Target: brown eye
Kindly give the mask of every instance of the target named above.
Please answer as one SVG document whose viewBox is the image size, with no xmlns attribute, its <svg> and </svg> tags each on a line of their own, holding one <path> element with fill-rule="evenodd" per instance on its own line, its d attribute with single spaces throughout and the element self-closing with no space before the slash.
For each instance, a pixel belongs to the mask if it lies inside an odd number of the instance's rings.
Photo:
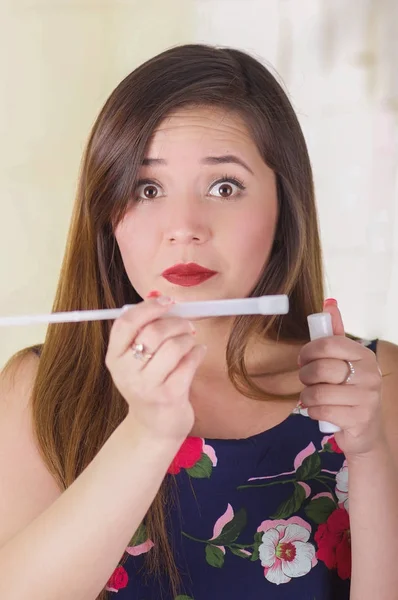
<svg viewBox="0 0 398 600">
<path fill-rule="evenodd" d="M 218 190 L 221 197 L 225 197 L 225 198 L 229 197 L 233 194 L 233 190 L 231 185 L 227 183 L 224 183 L 218 187 Z"/>
<path fill-rule="evenodd" d="M 147 200 L 154 200 L 160 197 L 160 193 L 161 189 L 159 185 L 153 182 L 149 181 L 142 180 L 138 182 L 136 190 L 136 200 L 139 202 L 144 202 Z"/>
<path fill-rule="evenodd" d="M 153 185 L 146 185 L 143 191 L 145 197 L 149 199 L 152 199 L 156 197 L 158 192 L 157 188 Z"/>
<path fill-rule="evenodd" d="M 246 189 L 243 183 L 239 181 L 235 178 L 228 177 L 215 182 L 212 186 L 210 191 L 212 195 L 223 199 L 236 198 Z"/>
</svg>

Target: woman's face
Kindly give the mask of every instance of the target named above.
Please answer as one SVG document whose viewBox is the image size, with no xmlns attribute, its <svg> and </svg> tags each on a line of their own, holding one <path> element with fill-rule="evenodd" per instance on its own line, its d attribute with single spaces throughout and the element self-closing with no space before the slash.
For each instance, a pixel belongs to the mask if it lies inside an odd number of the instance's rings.
<svg viewBox="0 0 398 600">
<path fill-rule="evenodd" d="M 140 170 L 136 198 L 115 231 L 125 268 L 132 285 L 141 297 L 146 297 L 151 290 L 157 290 L 180 301 L 244 297 L 248 296 L 258 280 L 272 248 L 278 215 L 276 184 L 273 171 L 264 163 L 242 119 L 235 114 L 215 108 L 190 108 L 178 110 L 162 122 L 153 135 L 144 162 Z"/>
</svg>

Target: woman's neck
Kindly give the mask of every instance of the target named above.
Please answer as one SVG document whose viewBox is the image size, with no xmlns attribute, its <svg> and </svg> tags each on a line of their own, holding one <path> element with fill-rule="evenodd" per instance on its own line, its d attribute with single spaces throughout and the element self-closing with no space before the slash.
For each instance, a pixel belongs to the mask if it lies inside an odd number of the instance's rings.
<svg viewBox="0 0 398 600">
<path fill-rule="evenodd" d="M 191 391 L 191 400 L 195 410 L 196 420 L 192 435 L 210 438 L 244 438 L 266 430 L 276 425 L 285 419 L 295 407 L 299 394 L 303 388 L 298 376 L 297 358 L 302 344 L 256 339 L 249 344 L 246 354 L 246 365 L 253 382 L 264 391 L 264 400 L 254 400 L 237 391 L 229 379 L 226 364 L 225 353 L 229 332 L 218 327 L 212 330 L 211 334 L 203 328 L 198 328 L 198 342 L 208 345 L 208 352 L 195 377 Z"/>
<path fill-rule="evenodd" d="M 280 375 L 283 380 L 290 379 L 298 370 L 297 362 L 299 353 L 303 343 L 296 342 L 275 341 L 258 336 L 252 338 L 246 348 L 246 367 L 249 373 L 255 380 L 262 379 L 268 379 L 272 387 L 279 384 Z M 197 379 L 223 379 L 227 373 L 226 350 L 232 324 L 225 320 L 206 319 L 195 323 L 197 330 L 197 342 L 207 346 L 207 353 L 197 372 Z"/>
</svg>

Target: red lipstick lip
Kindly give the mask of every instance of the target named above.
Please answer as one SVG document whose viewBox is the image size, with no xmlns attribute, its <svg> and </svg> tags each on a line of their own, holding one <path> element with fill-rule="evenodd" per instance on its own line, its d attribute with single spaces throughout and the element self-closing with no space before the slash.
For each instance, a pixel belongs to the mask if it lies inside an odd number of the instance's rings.
<svg viewBox="0 0 398 600">
<path fill-rule="evenodd" d="M 216 272 L 201 266 L 195 263 L 188 263 L 186 264 L 177 264 L 165 270 L 162 274 L 163 277 L 167 277 L 168 275 L 189 276 L 193 276 L 197 275 L 202 274 L 214 275 Z"/>
<path fill-rule="evenodd" d="M 190 263 L 186 264 L 178 264 L 171 267 L 163 272 L 162 275 L 165 279 L 171 283 L 186 287 L 188 287 L 200 284 L 217 274 L 217 272 L 206 268 L 194 263 Z"/>
</svg>

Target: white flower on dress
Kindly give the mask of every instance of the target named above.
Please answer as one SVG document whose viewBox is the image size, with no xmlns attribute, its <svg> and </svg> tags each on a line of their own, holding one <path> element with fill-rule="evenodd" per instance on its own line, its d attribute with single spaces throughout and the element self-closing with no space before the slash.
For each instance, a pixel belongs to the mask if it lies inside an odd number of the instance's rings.
<svg viewBox="0 0 398 600">
<path fill-rule="evenodd" d="M 296 407 L 293 409 L 292 414 L 298 414 L 305 417 L 309 417 L 307 408 L 303 408 L 302 405 L 301 401 L 299 401 Z"/>
<path fill-rule="evenodd" d="M 339 472 L 337 473 L 336 478 L 336 485 L 335 492 L 337 497 L 339 501 L 339 505 L 345 508 L 348 513 L 349 509 L 348 486 L 348 470 L 347 461 L 344 461 L 343 465 Z"/>
<path fill-rule="evenodd" d="M 317 559 L 315 555 L 315 547 L 308 541 L 311 531 L 311 526 L 298 516 L 285 520 L 269 520 L 262 523 L 257 531 L 263 531 L 262 542 L 259 547 L 259 555 L 261 564 L 264 568 L 264 575 L 267 580 L 277 585 L 287 583 L 292 579 L 306 575 L 317 563 Z"/>
</svg>

